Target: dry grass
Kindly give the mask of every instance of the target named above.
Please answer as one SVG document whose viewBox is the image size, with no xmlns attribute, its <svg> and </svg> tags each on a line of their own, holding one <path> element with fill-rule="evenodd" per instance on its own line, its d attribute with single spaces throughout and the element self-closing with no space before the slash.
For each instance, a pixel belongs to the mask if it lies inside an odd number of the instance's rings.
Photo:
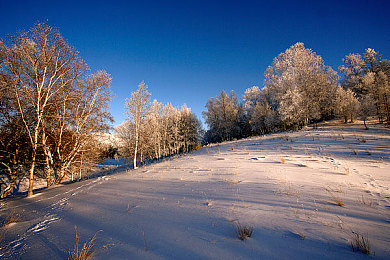
<svg viewBox="0 0 390 260">
<path fill-rule="evenodd" d="M 11 224 L 14 223 L 15 223 L 20 220 L 20 216 L 16 213 L 12 211 L 11 211 L 5 219 L 4 223 L 1 224 L 0 229 L 0 242 L 2 241 L 5 235 L 6 231 L 6 227 Z"/>
<path fill-rule="evenodd" d="M 240 183 L 242 181 L 238 180 L 229 180 L 231 181 L 227 181 L 232 185 L 236 185 Z"/>
<path fill-rule="evenodd" d="M 3 226 L 6 226 L 10 224 L 15 223 L 20 220 L 20 216 L 16 213 L 12 211 L 11 211 L 7 217 L 5 223 L 4 222 Z"/>
<path fill-rule="evenodd" d="M 300 191 L 294 188 L 291 183 L 286 184 L 286 185 L 282 186 L 284 187 L 280 189 L 275 193 L 280 194 L 281 194 L 289 196 L 294 196 L 299 197 L 300 195 Z"/>
<path fill-rule="evenodd" d="M 94 236 L 88 241 L 83 244 L 81 248 L 79 245 L 79 237 L 77 231 L 77 226 L 75 226 L 75 235 L 76 239 L 74 248 L 72 252 L 69 252 L 70 256 L 68 259 L 75 260 L 84 260 L 91 259 L 96 255 L 97 249 L 94 243 L 98 232 L 96 232 Z"/>
<path fill-rule="evenodd" d="M 145 232 L 143 231 L 142 230 L 142 234 L 144 242 L 144 250 L 147 251 L 149 250 L 148 244 L 145 236 Z"/>
<path fill-rule="evenodd" d="M 341 207 L 344 207 L 345 205 L 341 199 L 340 198 L 336 198 L 335 200 L 334 198 L 334 202 L 337 203 L 335 204 Z"/>
<path fill-rule="evenodd" d="M 373 207 L 374 205 L 374 201 L 370 200 L 371 201 L 366 200 L 363 195 L 361 195 L 361 199 L 360 199 L 357 201 L 364 205 L 366 205 L 370 207 Z"/>
<path fill-rule="evenodd" d="M 200 150 L 202 147 L 202 146 L 198 144 L 199 145 L 194 146 L 193 150 L 196 151 L 196 150 Z"/>
<path fill-rule="evenodd" d="M 297 233 L 299 237 L 301 240 L 305 240 L 306 239 L 306 235 L 305 235 L 301 232 L 299 232 Z"/>
<path fill-rule="evenodd" d="M 325 189 L 330 195 L 333 203 L 338 206 L 342 207 L 346 206 L 345 205 L 341 198 L 335 195 L 330 191 L 332 190 L 326 189 Z"/>
<path fill-rule="evenodd" d="M 237 238 L 243 241 L 247 239 L 252 236 L 252 234 L 254 229 L 253 227 L 246 224 L 245 225 L 241 225 L 238 221 L 234 226 L 235 233 Z"/>
<path fill-rule="evenodd" d="M 371 250 L 370 243 L 368 237 L 355 232 L 351 232 L 353 233 L 353 239 L 352 237 L 351 245 L 352 251 L 357 252 L 361 252 L 365 254 L 369 255 L 373 253 Z"/>
<path fill-rule="evenodd" d="M 292 231 L 292 233 L 296 235 L 296 236 L 302 240 L 305 240 L 306 238 L 306 236 L 303 232 L 299 231 L 298 232 Z"/>
</svg>

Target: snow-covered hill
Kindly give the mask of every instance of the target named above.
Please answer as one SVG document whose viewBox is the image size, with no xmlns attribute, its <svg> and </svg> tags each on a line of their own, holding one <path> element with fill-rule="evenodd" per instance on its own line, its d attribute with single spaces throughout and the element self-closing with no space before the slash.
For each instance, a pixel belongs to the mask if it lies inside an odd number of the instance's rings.
<svg viewBox="0 0 390 260">
<path fill-rule="evenodd" d="M 390 131 L 380 126 L 372 126 L 367 132 L 362 125 L 343 125 L 327 123 L 318 128 L 298 132 L 274 134 L 206 147 L 191 154 L 176 157 L 134 170 L 119 168 L 118 173 L 81 182 L 45 190 L 31 198 L 19 198 L 1 201 L 0 212 L 3 219 L 12 210 L 21 216 L 17 222 L 4 227 L 5 235 L 1 244 L 1 257 L 5 259 L 66 259 L 75 242 L 75 225 L 82 243 L 96 234 L 97 259 L 367 259 L 366 255 L 352 251 L 350 244 L 357 232 L 368 238 L 376 259 L 390 259 Z M 253 225 L 254 233 L 246 242 L 235 238 L 234 223 Z"/>
</svg>

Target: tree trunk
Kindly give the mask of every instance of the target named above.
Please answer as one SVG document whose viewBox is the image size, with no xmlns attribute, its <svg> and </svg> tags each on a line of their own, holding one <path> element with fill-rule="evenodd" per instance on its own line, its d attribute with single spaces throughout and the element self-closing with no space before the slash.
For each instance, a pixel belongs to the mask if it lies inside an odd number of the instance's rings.
<svg viewBox="0 0 390 260">
<path fill-rule="evenodd" d="M 16 180 L 17 179 L 16 176 L 12 176 L 12 174 L 10 178 L 10 183 L 9 185 L 4 191 L 1 197 L 2 198 L 6 198 L 8 196 L 15 186 Z"/>
<path fill-rule="evenodd" d="M 56 185 L 60 184 L 65 176 L 65 171 L 64 167 L 61 166 L 60 173 L 59 172 L 59 177 L 56 182 Z"/>
<path fill-rule="evenodd" d="M 42 138 L 42 144 L 45 156 L 45 167 L 47 182 L 47 187 L 50 187 L 51 185 L 51 176 L 52 176 L 54 171 L 53 168 L 53 158 L 50 150 L 46 143 L 47 139 L 45 132 L 45 129 L 43 129 Z"/>
<path fill-rule="evenodd" d="M 365 130 L 369 130 L 369 129 L 366 124 L 366 119 L 362 120 L 364 121 Z"/>
<path fill-rule="evenodd" d="M 137 169 L 136 163 L 137 159 L 137 155 L 138 143 L 138 139 L 136 135 L 135 149 L 134 154 L 134 161 L 133 163 L 134 169 Z"/>
<path fill-rule="evenodd" d="M 83 151 L 81 155 L 81 160 L 79 172 L 79 181 L 80 181 L 82 177 L 82 173 L 83 161 Z"/>
<path fill-rule="evenodd" d="M 32 160 L 32 163 L 30 169 L 29 179 L 28 196 L 29 197 L 33 195 L 33 181 L 35 165 L 36 156 L 35 152 L 34 152 Z"/>
<path fill-rule="evenodd" d="M 46 167 L 47 183 L 47 187 L 50 187 L 51 186 L 51 182 L 52 170 L 50 163 L 49 158 L 50 157 L 46 156 Z"/>
</svg>

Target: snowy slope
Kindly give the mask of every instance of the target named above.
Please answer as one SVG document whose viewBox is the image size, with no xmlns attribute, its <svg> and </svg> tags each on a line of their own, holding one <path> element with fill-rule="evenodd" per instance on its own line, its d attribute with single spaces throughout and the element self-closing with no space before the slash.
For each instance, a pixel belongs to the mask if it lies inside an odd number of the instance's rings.
<svg viewBox="0 0 390 260">
<path fill-rule="evenodd" d="M 1 257 L 5 259 L 17 258 L 26 259 L 66 259 L 75 242 L 75 224 L 82 242 L 88 241 L 97 231 L 96 244 L 98 248 L 96 259 L 369 259 L 390 259 L 390 130 L 377 126 L 365 131 L 361 125 L 348 125 L 326 124 L 315 130 L 311 129 L 298 132 L 274 134 L 211 146 L 189 154 L 133 170 L 123 169 L 118 173 L 44 191 L 32 197 L 1 201 L 0 213 L 3 218 L 12 209 L 22 215 L 19 221 L 6 227 L 5 237 L 1 244 Z M 354 231 L 369 237 L 374 257 L 351 251 L 350 243 Z M 235 238 L 233 224 L 238 222 L 254 226 L 253 236 L 244 242 Z M 341 207 L 336 204 L 339 200 L 345 205 Z"/>
</svg>

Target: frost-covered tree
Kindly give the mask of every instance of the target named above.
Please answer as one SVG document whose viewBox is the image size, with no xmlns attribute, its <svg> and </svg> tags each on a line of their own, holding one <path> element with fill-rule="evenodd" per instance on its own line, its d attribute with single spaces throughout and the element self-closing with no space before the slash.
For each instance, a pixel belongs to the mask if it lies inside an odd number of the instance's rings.
<svg viewBox="0 0 390 260">
<path fill-rule="evenodd" d="M 180 135 L 182 139 L 182 143 L 181 141 L 183 152 L 188 152 L 195 148 L 195 146 L 199 144 L 201 127 L 201 123 L 191 111 L 190 107 L 189 109 L 184 103 L 180 111 L 181 115 L 180 121 L 181 119 L 180 130 Z"/>
<path fill-rule="evenodd" d="M 360 101 L 366 103 L 360 107 L 366 111 L 361 111 L 361 115 L 368 116 L 367 112 L 374 112 L 370 115 L 377 115 L 379 122 L 385 121 L 390 122 L 390 87 L 389 89 L 390 81 L 390 61 L 381 58 L 383 56 L 373 49 L 368 48 L 363 55 L 357 54 L 349 54 L 343 59 L 344 65 L 340 66 L 339 69 L 343 76 L 342 84 L 344 88 L 351 89 Z M 375 107 L 375 111 L 366 108 L 368 98 L 372 100 Z"/>
<path fill-rule="evenodd" d="M 163 105 L 156 100 L 154 100 L 151 107 L 149 116 L 148 116 L 146 125 L 151 129 L 153 129 L 150 134 L 150 139 L 151 147 L 153 147 L 153 151 L 155 159 L 156 158 L 161 158 L 162 154 L 162 139 L 163 135 L 162 130 L 163 124 L 162 119 L 162 111 Z"/>
<path fill-rule="evenodd" d="M 305 48 L 303 43 L 297 43 L 279 55 L 273 61 L 272 65 L 268 67 L 265 73 L 265 86 L 275 93 L 276 108 L 281 115 L 284 114 L 282 118 L 294 118 L 300 122 L 294 120 L 294 124 L 298 124 L 307 125 L 309 122 L 319 120 L 331 116 L 332 112 L 331 105 L 333 96 L 328 96 L 335 92 L 338 78 L 336 72 L 324 64 L 322 58 L 310 49 Z M 287 116 L 286 108 L 286 104 L 297 105 L 296 101 L 286 99 L 291 98 L 300 96 L 299 106 L 299 110 L 302 115 L 299 119 L 293 114 Z M 297 108 L 288 110 L 292 113 L 296 112 Z M 280 105 L 283 100 L 284 105 L 281 109 Z"/>
<path fill-rule="evenodd" d="M 261 92 L 258 86 L 253 86 L 253 87 L 246 89 L 243 96 L 242 95 L 243 106 L 247 114 L 250 119 L 253 112 L 253 111 L 257 104 L 261 102 Z"/>
<path fill-rule="evenodd" d="M 280 96 L 279 112 L 282 120 L 285 125 L 294 127 L 296 130 L 299 126 L 299 124 L 303 122 L 305 114 L 304 107 L 304 102 L 303 97 L 298 88 L 299 87 L 295 87 L 291 89 L 289 87 L 284 94 Z"/>
<path fill-rule="evenodd" d="M 362 118 L 366 130 L 368 130 L 368 127 L 366 123 L 367 119 L 375 113 L 375 102 L 373 97 L 369 94 L 366 95 L 360 99 L 360 106 L 359 115 L 361 116 L 361 120 Z"/>
<path fill-rule="evenodd" d="M 279 128 L 280 122 L 280 117 L 275 109 L 276 105 L 274 98 L 276 96 L 268 87 L 264 87 L 260 90 L 256 85 L 254 87 L 247 89 L 244 94 L 242 99 L 243 103 L 243 107 L 248 118 L 252 133 L 250 134 L 262 134 L 273 131 Z"/>
<path fill-rule="evenodd" d="M 134 126 L 134 153 L 133 159 L 134 163 L 133 165 L 135 170 L 137 167 L 137 154 L 139 150 L 143 150 L 142 149 L 143 142 L 140 146 L 140 137 L 142 134 L 141 130 L 144 129 L 145 121 L 146 117 L 150 114 L 150 94 L 147 90 L 147 85 L 143 82 L 141 82 L 138 87 L 137 91 L 132 93 L 130 99 L 127 99 L 125 104 L 126 108 L 126 112 L 130 120 Z"/>
<path fill-rule="evenodd" d="M 188 152 L 196 148 L 200 141 L 201 123 L 185 104 L 180 108 L 176 108 L 169 104 L 164 106 L 155 99 L 145 112 L 138 131 L 136 131 L 136 124 L 134 119 L 129 119 L 114 130 L 119 141 L 119 150 L 121 155 L 143 163 L 149 160 L 157 160 L 163 157 L 184 152 Z M 136 135 L 138 132 L 138 138 Z"/>
<path fill-rule="evenodd" d="M 359 110 L 359 102 L 355 94 L 352 90 L 348 89 L 346 90 L 341 87 L 337 88 L 336 102 L 337 114 L 343 117 L 344 118 L 344 122 L 347 123 L 349 118 L 352 123 Z"/>
<path fill-rule="evenodd" d="M 365 85 L 362 81 L 364 76 L 365 62 L 360 54 L 348 54 L 342 61 L 346 64 L 339 67 L 340 72 L 344 75 L 342 82 L 343 87 L 350 89 L 354 91 L 358 97 L 367 94 L 368 90 Z"/>
<path fill-rule="evenodd" d="M 202 112 L 206 123 L 209 127 L 208 133 L 206 133 L 211 142 L 219 142 L 232 139 L 241 137 L 240 120 L 240 112 L 242 112 L 239 105 L 238 100 L 233 91 L 231 92 L 230 97 L 226 92 L 222 90 L 219 95 L 214 98 L 210 98 L 207 102 L 206 107 L 207 111 Z"/>
</svg>

